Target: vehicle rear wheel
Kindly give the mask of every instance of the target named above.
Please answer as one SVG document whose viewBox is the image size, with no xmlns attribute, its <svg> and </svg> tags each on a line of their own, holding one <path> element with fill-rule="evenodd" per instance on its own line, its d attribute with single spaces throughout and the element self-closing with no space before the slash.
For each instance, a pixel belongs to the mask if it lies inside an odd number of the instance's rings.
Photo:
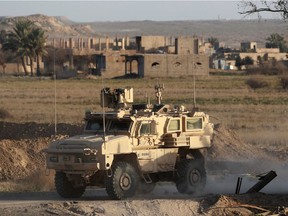
<svg viewBox="0 0 288 216">
<path fill-rule="evenodd" d="M 85 191 L 86 187 L 84 186 L 75 188 L 72 183 L 73 182 L 69 181 L 65 173 L 61 172 L 56 172 L 55 177 L 55 184 L 56 190 L 61 197 L 66 198 L 78 198 L 82 196 Z"/>
<path fill-rule="evenodd" d="M 187 159 L 183 159 L 178 165 L 177 168 L 177 172 L 178 176 L 176 182 L 176 186 L 179 193 L 188 194 L 193 194 L 199 192 L 200 192 L 204 189 L 206 182 L 206 173 L 203 161 L 195 159 L 191 160 Z"/>
<path fill-rule="evenodd" d="M 124 162 L 116 162 L 116 163 L 112 165 L 112 175 L 106 177 L 106 182 L 105 180 L 107 194 L 113 199 L 119 200 L 134 196 L 135 193 L 137 189 L 139 180 L 139 177 L 135 169 L 131 164 Z"/>
</svg>

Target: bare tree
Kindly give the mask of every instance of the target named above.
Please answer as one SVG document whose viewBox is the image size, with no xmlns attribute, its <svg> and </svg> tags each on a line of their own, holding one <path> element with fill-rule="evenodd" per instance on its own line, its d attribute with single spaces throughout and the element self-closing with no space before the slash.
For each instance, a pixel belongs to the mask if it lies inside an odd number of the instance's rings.
<svg viewBox="0 0 288 216">
<path fill-rule="evenodd" d="M 259 14 L 258 15 L 258 17 L 261 17 L 260 13 L 265 12 L 279 13 L 284 20 L 288 19 L 288 0 L 279 0 L 269 1 L 265 0 L 257 1 L 250 1 L 242 0 L 238 5 L 238 7 L 242 10 L 238 13 L 245 15 Z"/>
</svg>

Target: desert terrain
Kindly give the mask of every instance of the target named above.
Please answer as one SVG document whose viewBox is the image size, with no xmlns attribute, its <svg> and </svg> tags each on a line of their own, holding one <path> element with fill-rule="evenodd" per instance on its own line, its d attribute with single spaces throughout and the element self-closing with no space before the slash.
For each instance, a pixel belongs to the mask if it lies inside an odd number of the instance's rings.
<svg viewBox="0 0 288 216">
<path fill-rule="evenodd" d="M 91 188 L 87 190 L 82 198 L 74 200 L 61 199 L 57 194 L 54 188 L 54 172 L 45 170 L 44 150 L 53 139 L 61 139 L 81 133 L 84 114 L 86 110 L 100 111 L 99 100 L 99 91 L 103 86 L 112 88 L 130 86 L 134 88 L 134 99 L 137 103 L 145 101 L 144 91 L 153 101 L 154 95 L 154 84 L 159 81 L 165 84 L 163 95 L 164 102 L 170 104 L 182 104 L 189 108 L 193 102 L 193 77 L 165 78 L 159 80 L 153 78 L 133 79 L 108 79 L 96 77 L 86 77 L 55 81 L 45 78 L 32 78 L 0 76 L 1 83 L 0 88 L 1 103 L 0 108 L 0 209 L 1 215 L 258 215 L 269 215 L 286 213 L 288 191 L 287 186 L 287 133 L 288 125 L 286 119 L 288 114 L 287 105 L 287 91 L 281 88 L 278 76 L 248 75 L 217 75 L 196 78 L 196 98 L 197 106 L 202 110 L 210 114 L 215 130 L 212 148 L 206 152 L 207 185 L 203 193 L 190 196 L 179 194 L 172 183 L 159 183 L 151 194 L 142 195 L 138 194 L 134 197 L 127 200 L 117 201 L 110 200 L 104 189 L 96 188 Z M 276 178 L 258 193 L 245 193 L 248 189 L 258 182 L 256 175 L 266 173 L 273 169 L 277 174 Z M 267 82 L 268 86 L 258 89 L 252 89 L 246 84 L 246 80 L 251 78 Z M 240 194 L 234 194 L 238 177 L 243 178 Z M 55 109 L 57 120 L 57 133 L 55 137 Z"/>
<path fill-rule="evenodd" d="M 101 36 L 122 37 L 126 36 L 133 37 L 143 35 L 148 35 L 179 36 L 194 35 L 198 37 L 202 37 L 207 40 L 210 37 L 218 38 L 219 42 L 224 42 L 226 47 L 239 48 L 240 42 L 247 41 L 253 41 L 257 42 L 258 47 L 264 47 L 267 38 L 273 33 L 277 33 L 283 36 L 287 40 L 287 33 L 288 31 L 286 22 L 282 20 L 269 20 L 264 19 L 252 20 L 244 18 L 240 20 L 203 20 L 163 21 L 144 20 L 142 21 L 110 22 L 98 22 L 82 23 L 74 22 L 65 17 L 52 17 L 39 14 L 36 14 L 25 17 L 34 22 L 47 32 L 49 38 L 70 37 L 96 37 Z M 12 23 L 21 17 L 0 17 L 0 28 L 7 31 L 12 30 Z"/>
</svg>

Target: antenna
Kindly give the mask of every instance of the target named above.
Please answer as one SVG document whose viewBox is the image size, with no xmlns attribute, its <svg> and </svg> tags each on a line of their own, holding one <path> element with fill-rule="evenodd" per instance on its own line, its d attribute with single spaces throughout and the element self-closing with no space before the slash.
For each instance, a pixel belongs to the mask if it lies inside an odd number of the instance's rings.
<svg viewBox="0 0 288 216">
<path fill-rule="evenodd" d="M 146 99 L 147 107 L 150 107 L 151 103 L 150 98 L 147 93 L 147 91 L 145 97 Z"/>
<path fill-rule="evenodd" d="M 192 68 L 193 72 L 192 70 L 193 76 L 193 105 L 195 109 L 196 107 L 196 90 L 195 75 L 195 71 L 196 67 L 195 60 L 195 50 L 193 53 L 193 66 Z"/>
<path fill-rule="evenodd" d="M 162 101 L 162 90 L 164 90 L 164 84 L 161 85 L 161 83 L 160 85 L 158 81 L 156 86 L 155 84 L 155 88 L 156 92 L 155 92 L 157 100 L 157 103 L 160 105 Z"/>
<path fill-rule="evenodd" d="M 57 91 L 56 78 L 55 63 L 55 46 L 53 46 L 54 50 L 53 66 L 53 70 L 54 84 L 54 135 L 56 138 L 57 132 Z"/>
<path fill-rule="evenodd" d="M 102 106 L 103 122 L 103 140 L 105 145 L 106 141 L 106 128 L 105 113 L 105 106 L 104 108 L 105 104 L 105 100 L 104 96 L 106 95 L 104 95 L 105 91 L 104 93 L 105 89 L 104 91 L 103 76 L 101 80 L 102 82 L 102 92 L 101 90 L 102 98 L 102 102 L 101 100 Z"/>
<path fill-rule="evenodd" d="M 194 63 L 193 74 L 193 105 L 195 109 L 196 107 L 196 88 L 195 77 L 195 73 L 194 68 L 195 70 L 195 65 Z"/>
</svg>

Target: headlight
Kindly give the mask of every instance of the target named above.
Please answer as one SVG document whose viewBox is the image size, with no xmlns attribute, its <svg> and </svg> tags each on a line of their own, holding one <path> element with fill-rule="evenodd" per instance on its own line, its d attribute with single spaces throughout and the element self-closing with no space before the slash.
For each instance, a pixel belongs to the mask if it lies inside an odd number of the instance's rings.
<svg viewBox="0 0 288 216">
<path fill-rule="evenodd" d="M 87 156 L 93 154 L 91 155 L 96 155 L 97 154 L 97 150 L 96 149 L 84 148 L 83 150 L 83 154 Z"/>
</svg>

